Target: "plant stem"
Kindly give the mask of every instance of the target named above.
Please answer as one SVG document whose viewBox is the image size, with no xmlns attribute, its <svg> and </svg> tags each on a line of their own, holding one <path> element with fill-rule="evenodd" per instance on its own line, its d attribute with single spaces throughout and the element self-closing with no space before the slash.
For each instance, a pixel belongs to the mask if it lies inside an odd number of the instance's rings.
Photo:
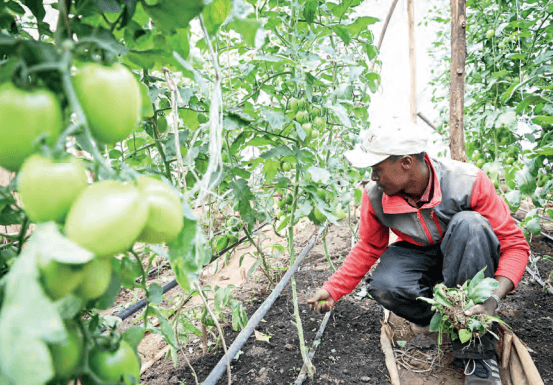
<svg viewBox="0 0 553 385">
<path fill-rule="evenodd" d="M 231 377 L 230 356 L 229 358 L 223 332 L 217 318 L 213 313 L 210 308 L 204 296 L 200 286 L 198 282 L 195 283 L 196 288 L 204 305 L 212 318 L 219 332 L 222 341 L 222 345 L 227 359 L 227 368 L 228 384 L 231 385 L 232 382 Z"/>
<path fill-rule="evenodd" d="M 326 238 L 327 233 L 328 235 L 328 228 L 327 230 L 325 233 L 325 234 L 322 239 L 325 253 L 325 255 L 330 266 L 335 273 L 336 271 L 336 269 L 332 261 L 328 252 Z"/>
<path fill-rule="evenodd" d="M 245 227 L 244 225 L 244 231 L 250 243 L 255 246 L 258 251 L 263 264 L 263 269 L 262 269 L 264 274 L 267 278 L 272 286 L 275 286 L 274 282 L 269 274 L 270 268 L 271 267 L 267 264 L 266 257 L 261 248 L 253 239 L 246 225 Z"/>
<path fill-rule="evenodd" d="M 142 283 L 144 285 L 143 289 L 145 293 L 145 296 L 146 306 L 144 310 L 143 317 L 144 327 L 145 333 L 147 330 L 147 319 L 149 311 L 149 299 L 148 301 L 149 293 L 147 287 L 147 277 L 148 275 L 142 264 L 142 263 L 137 254 L 131 249 L 128 253 L 132 254 L 137 261 L 141 269 Z"/>
<path fill-rule="evenodd" d="M 307 348 L 304 340 L 302 323 L 300 315 L 297 294 L 295 277 L 293 274 L 290 280 L 292 289 L 294 309 L 294 314 L 296 321 L 296 327 L 297 327 L 301 353 L 304 363 L 307 368 L 309 377 L 313 379 L 314 372 L 314 368 L 307 354 Z M 297 206 L 297 198 L 299 189 L 300 177 L 300 170 L 298 165 L 296 163 L 296 177 L 294 187 L 292 208 L 290 215 L 290 221 L 288 229 L 288 242 L 290 257 L 290 265 L 293 265 L 295 261 L 295 251 L 293 243 L 294 237 L 293 233 L 294 225 L 294 216 Z"/>
<path fill-rule="evenodd" d="M 25 216 L 22 224 L 21 227 L 18 240 L 18 247 L 17 254 L 20 254 L 21 252 L 24 238 L 27 231 L 28 226 L 29 222 L 28 218 Z"/>
</svg>

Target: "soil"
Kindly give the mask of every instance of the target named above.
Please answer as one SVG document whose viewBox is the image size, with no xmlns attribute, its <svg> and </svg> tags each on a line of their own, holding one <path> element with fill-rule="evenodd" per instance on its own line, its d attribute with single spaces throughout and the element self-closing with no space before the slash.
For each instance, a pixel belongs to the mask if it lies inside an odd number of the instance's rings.
<svg viewBox="0 0 553 385">
<path fill-rule="evenodd" d="M 364 281 L 356 289 L 337 303 L 328 323 L 313 360 L 316 371 L 314 378 L 305 380 L 304 384 L 389 384 L 389 378 L 380 344 L 381 322 L 383 318 L 383 310 L 380 305 L 363 295 Z M 294 384 L 302 365 L 297 330 L 291 322 L 295 322 L 291 288 L 289 284 L 255 330 L 269 337 L 268 341 L 257 339 L 253 334 L 241 349 L 239 357 L 232 362 L 232 381 L 236 384 Z M 499 314 L 527 346 L 538 370 L 546 384 L 553 384 L 553 342 L 551 338 L 553 327 L 553 298 L 526 273 L 516 291 L 507 297 Z M 215 349 L 212 342 L 208 353 L 203 355 L 197 339 L 178 354 L 178 362 L 176 367 L 171 359 L 158 361 L 142 375 L 141 382 L 148 385 L 169 384 L 195 384 L 195 379 L 182 354 L 185 350 L 200 383 L 206 378 L 223 355 L 222 349 Z M 324 316 L 311 312 L 305 303 L 306 297 L 320 286 L 332 274 L 321 244 L 313 248 L 295 276 L 306 345 L 311 348 L 315 336 Z M 270 293 L 266 281 L 260 278 L 255 280 L 249 280 L 233 290 L 233 295 L 242 301 L 247 309 L 248 316 L 252 315 Z M 338 268 L 352 246 L 351 231 L 346 225 L 332 227 L 327 237 L 330 254 L 334 265 Z M 553 242 L 540 237 L 532 239 L 532 256 L 553 255 Z M 553 262 L 541 260 L 536 264 L 544 282 L 553 270 Z M 295 241 L 297 253 L 307 244 L 314 229 L 308 227 Z M 228 326 L 224 330 L 225 339 L 228 347 L 239 333 Z M 455 384 L 442 377 L 437 384 Z M 227 384 L 225 373 L 216 384 Z M 459 373 L 453 373 L 451 378 L 456 377 L 458 382 Z"/>
</svg>

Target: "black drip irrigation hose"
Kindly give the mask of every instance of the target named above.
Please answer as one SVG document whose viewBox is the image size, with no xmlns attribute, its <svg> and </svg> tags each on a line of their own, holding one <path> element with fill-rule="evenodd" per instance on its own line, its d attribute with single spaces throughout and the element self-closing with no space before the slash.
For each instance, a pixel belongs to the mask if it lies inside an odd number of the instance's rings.
<svg viewBox="0 0 553 385">
<path fill-rule="evenodd" d="M 318 346 L 320 345 L 320 341 L 324 332 L 332 311 L 332 310 L 327 312 L 315 337 L 312 349 L 311 350 L 308 355 L 309 362 L 310 360 L 311 362 L 315 354 Z M 304 364 L 294 384 L 295 385 L 302 385 L 307 378 L 308 377 L 308 373 L 306 365 Z"/>
<path fill-rule="evenodd" d="M 305 258 L 325 229 L 325 225 L 318 230 L 317 236 L 313 236 L 309 243 L 305 247 L 299 255 L 294 265 L 290 267 L 284 276 L 272 292 L 252 316 L 242 331 L 241 331 L 227 351 L 227 355 L 223 356 L 213 370 L 202 384 L 205 385 L 215 385 L 225 371 L 227 366 L 227 359 L 231 361 L 241 349 L 253 332 L 258 324 L 270 309 L 288 282 L 291 277 Z"/>
<path fill-rule="evenodd" d="M 144 298 L 134 304 L 123 310 L 116 315 L 118 317 L 122 320 L 124 320 L 140 310 L 146 306 L 146 299 Z M 210 263 L 216 260 L 222 255 L 247 239 L 245 235 L 232 245 L 227 247 L 214 255 L 211 259 Z M 175 278 L 174 280 L 162 287 L 162 294 L 164 294 L 177 286 L 177 282 Z M 254 230 L 254 232 L 259 230 L 268 224 L 268 222 L 263 222 L 259 227 Z M 160 269 L 158 267 L 151 270 L 148 274 L 149 276 L 154 269 Z M 107 329 L 102 328 L 101 332 L 103 332 Z"/>
</svg>

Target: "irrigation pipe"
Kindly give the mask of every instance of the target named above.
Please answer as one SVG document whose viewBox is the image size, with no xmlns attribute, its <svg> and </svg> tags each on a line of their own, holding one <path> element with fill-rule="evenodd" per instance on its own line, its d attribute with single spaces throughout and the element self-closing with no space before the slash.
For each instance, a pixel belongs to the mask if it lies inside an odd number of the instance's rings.
<svg viewBox="0 0 553 385">
<path fill-rule="evenodd" d="M 222 357 L 218 363 L 203 383 L 203 385 L 215 385 L 227 368 L 227 361 L 232 361 L 251 335 L 260 321 L 264 317 L 289 281 L 291 277 L 305 258 L 325 229 L 323 225 L 316 234 L 305 247 L 299 255 L 294 265 L 290 267 L 284 276 L 272 292 L 252 316 L 243 330 L 239 334 L 228 350 L 227 355 Z"/>
<path fill-rule="evenodd" d="M 146 306 L 146 299 L 144 298 L 137 302 L 126 309 L 119 312 L 116 316 L 123 320 L 124 320 Z M 222 250 L 218 253 L 213 256 L 210 263 L 217 259 L 226 252 L 242 242 L 248 238 L 245 236 L 238 240 L 238 241 Z M 162 287 L 162 294 L 164 294 L 172 289 L 178 285 L 176 279 L 175 279 Z M 257 231 L 266 226 L 268 222 L 264 222 L 257 228 L 253 231 Z M 104 327 L 101 332 L 105 331 Z M 148 273 L 151 274 L 152 270 Z"/>
<path fill-rule="evenodd" d="M 315 337 L 312 348 L 308 355 L 309 361 L 312 361 L 313 358 L 319 345 L 331 314 L 332 310 L 327 312 Z M 306 365 L 304 364 L 294 384 L 295 385 L 302 385 L 308 376 L 307 369 Z"/>
</svg>

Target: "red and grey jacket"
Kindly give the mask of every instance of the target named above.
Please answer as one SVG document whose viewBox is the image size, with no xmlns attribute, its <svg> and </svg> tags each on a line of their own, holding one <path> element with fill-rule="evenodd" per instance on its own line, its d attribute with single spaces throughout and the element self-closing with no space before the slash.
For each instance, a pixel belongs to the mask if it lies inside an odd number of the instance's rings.
<svg viewBox="0 0 553 385">
<path fill-rule="evenodd" d="M 474 165 L 447 159 L 431 159 L 426 155 L 425 160 L 432 167 L 434 178 L 434 191 L 431 201 L 419 208 L 411 207 L 402 196 L 389 197 L 377 188 L 374 182 L 369 183 L 363 194 L 360 217 L 359 240 L 338 270 L 323 286 L 336 301 L 353 290 L 388 246 L 390 228 L 398 237 L 398 241 L 405 241 L 422 246 L 429 246 L 441 242 L 452 216 L 458 212 L 470 210 L 478 212 L 489 221 L 500 243 L 500 251 L 501 255 L 495 275 L 503 276 L 511 280 L 516 287 L 525 270 L 529 255 L 529 247 L 520 228 L 514 223 L 507 205 L 496 193 L 492 181 Z"/>
</svg>

